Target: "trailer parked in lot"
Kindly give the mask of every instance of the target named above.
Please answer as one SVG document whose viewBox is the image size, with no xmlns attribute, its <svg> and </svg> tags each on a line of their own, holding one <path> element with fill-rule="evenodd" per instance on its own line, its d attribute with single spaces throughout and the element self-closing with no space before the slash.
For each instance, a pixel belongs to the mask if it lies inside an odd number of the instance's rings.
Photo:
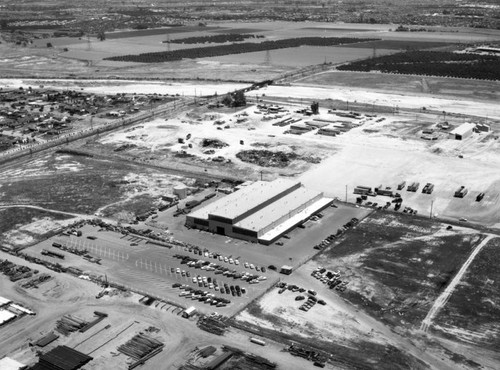
<svg viewBox="0 0 500 370">
<path fill-rule="evenodd" d="M 462 186 L 456 190 L 454 194 L 454 197 L 460 198 L 464 198 L 465 196 L 468 192 L 467 188 L 464 187 L 466 186 Z"/>
<path fill-rule="evenodd" d="M 418 189 L 420 184 L 417 182 L 413 182 L 412 184 L 408 185 L 407 190 L 408 191 L 412 192 L 416 192 Z"/>
<path fill-rule="evenodd" d="M 434 188 L 434 184 L 430 183 L 427 183 L 422 190 L 422 193 L 426 194 L 430 194 L 432 193 Z"/>
<path fill-rule="evenodd" d="M 184 318 L 188 318 L 193 316 L 196 312 L 196 308 L 193 306 L 191 306 L 183 311 L 182 315 Z"/>
</svg>

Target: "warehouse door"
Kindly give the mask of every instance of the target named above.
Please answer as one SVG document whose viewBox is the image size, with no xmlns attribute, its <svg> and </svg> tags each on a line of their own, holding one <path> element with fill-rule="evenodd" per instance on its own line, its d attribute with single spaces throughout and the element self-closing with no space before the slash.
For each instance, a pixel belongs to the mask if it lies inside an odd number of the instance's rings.
<svg viewBox="0 0 500 370">
<path fill-rule="evenodd" d="M 217 226 L 216 233 L 217 231 L 217 234 L 221 235 L 225 235 L 225 228 L 223 227 Z"/>
</svg>

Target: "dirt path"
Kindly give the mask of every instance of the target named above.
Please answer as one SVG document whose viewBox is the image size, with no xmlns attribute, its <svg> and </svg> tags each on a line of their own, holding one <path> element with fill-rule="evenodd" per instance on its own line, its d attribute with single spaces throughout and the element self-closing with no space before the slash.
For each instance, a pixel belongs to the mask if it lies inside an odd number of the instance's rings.
<svg viewBox="0 0 500 370">
<path fill-rule="evenodd" d="M 476 256 L 489 241 L 495 236 L 490 234 L 479 244 L 476 247 L 469 257 L 462 266 L 459 271 L 450 283 L 442 293 L 435 301 L 424 320 L 422 322 L 420 329 L 425 332 L 426 332 L 432 323 L 433 320 L 440 310 L 448 301 L 456 286 L 460 281 L 465 272 Z"/>
</svg>

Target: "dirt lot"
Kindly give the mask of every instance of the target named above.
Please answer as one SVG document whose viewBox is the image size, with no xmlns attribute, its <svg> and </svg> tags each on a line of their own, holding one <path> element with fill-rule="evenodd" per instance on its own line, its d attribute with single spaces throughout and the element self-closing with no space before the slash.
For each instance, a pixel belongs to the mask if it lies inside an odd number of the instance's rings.
<svg viewBox="0 0 500 370">
<path fill-rule="evenodd" d="M 305 84 L 331 86 L 333 85 L 354 88 L 362 88 L 370 90 L 385 90 L 390 93 L 397 91 L 402 93 L 426 96 L 430 95 L 435 96 L 451 96 L 459 98 L 464 98 L 468 100 L 498 100 L 500 96 L 499 82 L 491 81 L 484 81 L 464 80 L 452 78 L 426 77 L 398 75 L 390 75 L 379 73 L 368 73 L 331 71 L 300 79 L 296 83 Z"/>
<path fill-rule="evenodd" d="M 456 273 L 471 252 L 473 247 L 481 241 L 484 235 L 478 234 L 469 229 L 458 229 L 446 230 L 447 225 L 433 222 L 429 220 L 405 217 L 401 215 L 376 213 L 363 221 L 356 229 L 349 233 L 333 247 L 315 258 L 315 263 L 333 271 L 340 271 L 341 276 L 350 283 L 344 295 L 347 300 L 369 312 L 383 321 L 393 326 L 400 326 L 412 328 L 418 327 L 430 308 L 431 304 Z"/>
<path fill-rule="evenodd" d="M 8 247 L 25 246 L 29 244 L 33 244 L 45 239 L 53 233 L 70 223 L 74 218 L 68 215 L 62 215 L 35 209 L 25 208 L 2 208 L 0 205 L 0 241 L 4 247 Z"/>
<path fill-rule="evenodd" d="M 500 239 L 496 238 L 490 241 L 483 249 L 473 262 L 448 301 L 436 318 L 433 327 L 434 333 L 454 340 L 458 340 L 467 344 L 477 345 L 494 351 L 498 348 L 500 328 L 496 322 L 499 314 L 498 289 L 495 283 L 499 278 L 500 271 L 496 262 L 499 254 Z"/>
</svg>

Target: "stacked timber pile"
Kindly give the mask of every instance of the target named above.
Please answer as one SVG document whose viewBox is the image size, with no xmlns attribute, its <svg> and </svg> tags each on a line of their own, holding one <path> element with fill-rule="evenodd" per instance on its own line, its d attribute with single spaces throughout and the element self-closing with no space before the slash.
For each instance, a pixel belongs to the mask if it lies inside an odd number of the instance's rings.
<svg viewBox="0 0 500 370">
<path fill-rule="evenodd" d="M 9 276 L 10 280 L 13 282 L 17 281 L 21 279 L 30 277 L 34 274 L 29 267 L 21 265 L 17 265 L 11 261 L 5 260 L 0 260 L 0 270 L 4 275 Z"/>
<path fill-rule="evenodd" d="M 118 351 L 132 358 L 137 361 L 128 366 L 130 370 L 142 364 L 150 358 L 162 351 L 164 344 L 161 342 L 143 333 L 139 333 L 130 340 L 124 344 L 118 347 Z"/>
<path fill-rule="evenodd" d="M 41 274 L 36 276 L 30 280 L 20 286 L 23 288 L 38 288 L 39 285 L 47 281 L 52 278 L 51 275 L 43 273 Z"/>
<path fill-rule="evenodd" d="M 296 345 L 297 344 L 292 344 L 288 349 L 289 353 L 295 356 L 302 357 L 310 361 L 312 361 L 316 363 L 324 363 L 326 360 L 326 356 L 314 350 L 306 348 L 307 347 Z"/>
<path fill-rule="evenodd" d="M 88 324 L 88 322 L 70 315 L 64 315 L 61 319 L 57 321 L 56 326 L 56 330 L 60 333 L 66 336 L 73 332 L 80 330 Z"/>
<path fill-rule="evenodd" d="M 224 335 L 228 325 L 222 320 L 222 317 L 210 316 L 204 316 L 199 319 L 197 323 L 198 327 L 203 330 L 220 336 Z"/>
</svg>

